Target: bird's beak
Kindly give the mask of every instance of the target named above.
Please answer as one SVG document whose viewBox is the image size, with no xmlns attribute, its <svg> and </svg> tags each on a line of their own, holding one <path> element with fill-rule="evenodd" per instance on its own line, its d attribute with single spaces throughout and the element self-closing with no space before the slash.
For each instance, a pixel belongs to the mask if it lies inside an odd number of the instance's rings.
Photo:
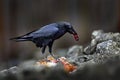
<svg viewBox="0 0 120 80">
<path fill-rule="evenodd" d="M 68 31 L 70 32 L 68 33 L 73 34 L 74 37 L 77 42 L 79 39 L 78 35 L 74 29 L 72 29 Z"/>
</svg>

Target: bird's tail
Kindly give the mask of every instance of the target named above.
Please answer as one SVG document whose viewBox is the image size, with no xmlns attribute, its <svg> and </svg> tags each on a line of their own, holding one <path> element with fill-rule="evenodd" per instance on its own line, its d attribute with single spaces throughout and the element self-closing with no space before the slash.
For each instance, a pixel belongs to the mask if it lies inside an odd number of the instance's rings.
<svg viewBox="0 0 120 80">
<path fill-rule="evenodd" d="M 18 37 L 10 38 L 10 40 L 13 40 L 17 42 L 24 41 L 29 41 L 29 39 L 28 38 L 24 36 L 22 36 Z"/>
</svg>

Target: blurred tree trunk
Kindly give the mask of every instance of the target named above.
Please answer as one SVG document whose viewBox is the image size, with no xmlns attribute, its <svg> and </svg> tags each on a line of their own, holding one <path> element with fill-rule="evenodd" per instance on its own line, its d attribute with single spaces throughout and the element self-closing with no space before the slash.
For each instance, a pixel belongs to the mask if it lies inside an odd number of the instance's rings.
<svg viewBox="0 0 120 80">
<path fill-rule="evenodd" d="M 2 25 L 3 29 L 3 35 L 1 36 L 3 36 L 1 40 L 3 40 L 1 42 L 3 43 L 2 47 L 3 49 L 1 50 L 3 50 L 1 54 L 2 54 L 2 57 L 1 58 L 5 60 L 9 59 L 8 58 L 9 53 L 11 48 L 10 47 L 10 42 L 7 40 L 9 40 L 10 30 L 10 0 L 2 0 L 3 2 L 2 3 L 3 7 L 2 5 L 3 12 L 2 10 L 3 13 L 2 18 L 3 16 L 2 22 L 3 20 L 3 27 Z"/>
<path fill-rule="evenodd" d="M 119 14 L 118 18 L 119 16 L 118 23 L 118 30 L 120 33 L 120 3 L 119 5 L 120 1 L 119 0 L 117 4 L 118 6 L 118 16 Z"/>
<path fill-rule="evenodd" d="M 4 40 L 4 36 L 3 33 L 4 35 L 3 28 L 3 19 L 4 21 L 3 16 L 3 2 L 4 1 L 0 0 L 0 37 L 1 35 L 0 39 L 0 60 L 2 56 L 2 54 L 1 52 L 3 52 L 4 47 L 3 49 L 4 42 L 3 38 Z"/>
</svg>

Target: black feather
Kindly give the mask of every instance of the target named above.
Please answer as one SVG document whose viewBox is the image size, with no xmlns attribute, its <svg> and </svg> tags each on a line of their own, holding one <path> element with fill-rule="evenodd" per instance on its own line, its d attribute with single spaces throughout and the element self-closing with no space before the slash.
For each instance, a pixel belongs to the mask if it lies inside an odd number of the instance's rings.
<svg viewBox="0 0 120 80">
<path fill-rule="evenodd" d="M 25 36 L 22 36 L 18 37 L 10 38 L 10 40 L 13 40 L 17 42 L 24 41 L 28 41 L 28 38 L 23 37 Z"/>
</svg>

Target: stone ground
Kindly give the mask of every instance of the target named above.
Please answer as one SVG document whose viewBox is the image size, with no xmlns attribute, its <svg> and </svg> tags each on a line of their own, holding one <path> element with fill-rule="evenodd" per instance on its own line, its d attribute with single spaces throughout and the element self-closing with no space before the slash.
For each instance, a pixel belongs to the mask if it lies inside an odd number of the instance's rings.
<svg viewBox="0 0 120 80">
<path fill-rule="evenodd" d="M 76 45 L 70 48 L 65 56 L 70 63 L 75 65 L 78 66 L 77 70 L 74 71 L 70 73 L 64 71 L 63 67 L 58 65 L 59 66 L 51 67 L 51 68 L 40 66 L 36 66 L 33 64 L 37 61 L 33 61 L 33 60 L 21 63 L 19 66 L 15 66 L 8 69 L 3 69 L 5 70 L 0 71 L 0 80 L 120 80 L 120 42 L 120 33 L 111 33 L 113 32 L 106 33 L 101 30 L 96 30 L 95 32 L 94 30 L 91 36 L 92 39 L 89 45 L 84 48 L 84 47 L 80 45 Z"/>
</svg>

